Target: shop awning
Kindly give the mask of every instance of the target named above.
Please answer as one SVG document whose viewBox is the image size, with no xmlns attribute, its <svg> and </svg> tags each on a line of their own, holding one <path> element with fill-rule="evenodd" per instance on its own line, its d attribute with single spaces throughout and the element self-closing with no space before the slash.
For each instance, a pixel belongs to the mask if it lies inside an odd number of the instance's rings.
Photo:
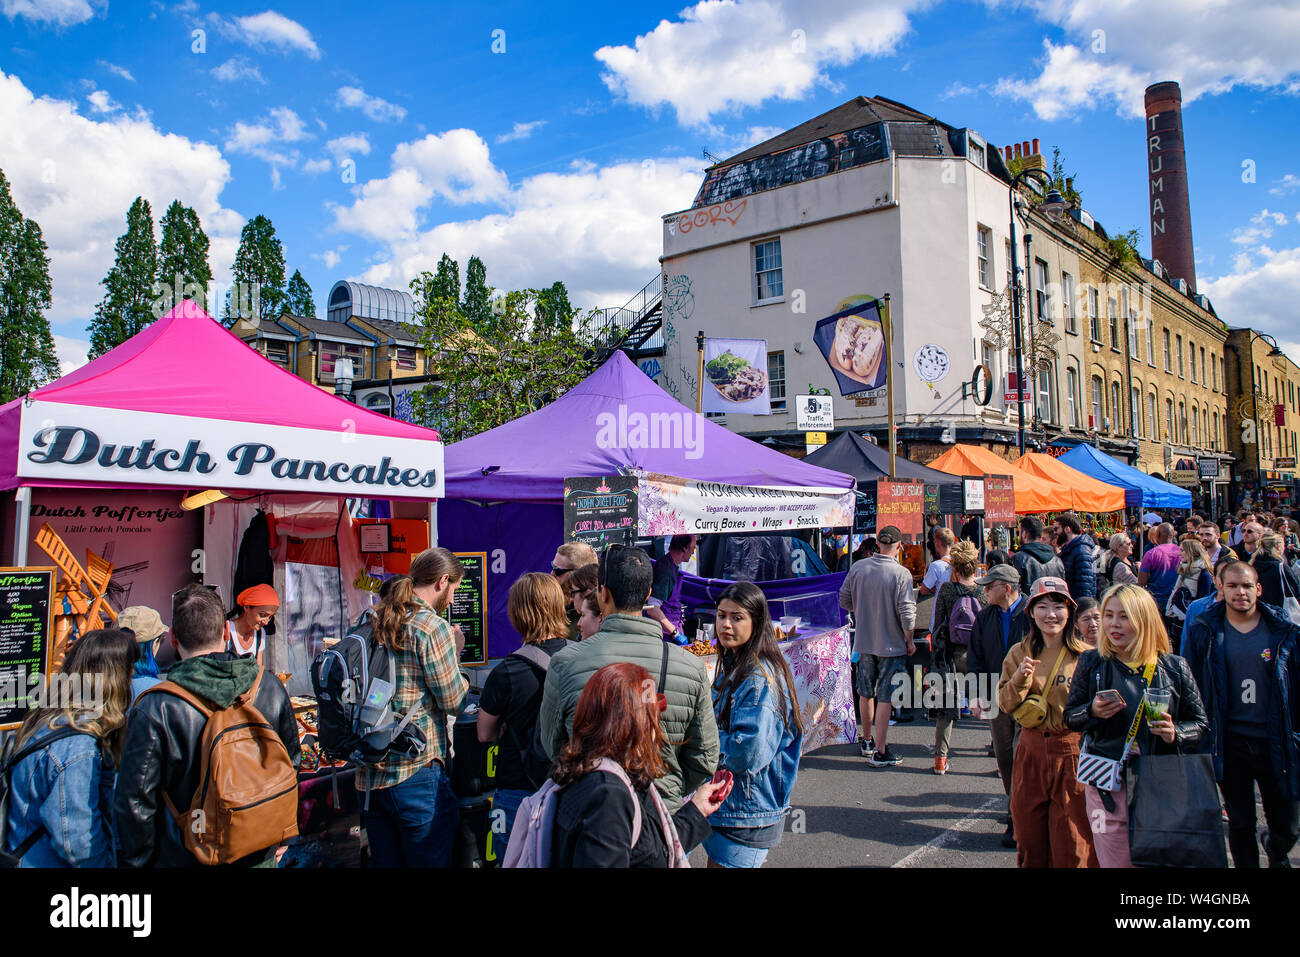
<svg viewBox="0 0 1300 957">
<path fill-rule="evenodd" d="M 443 497 L 443 446 L 436 432 L 367 410 L 314 386 L 264 358 L 188 299 L 125 343 L 63 377 L 0 409 L 0 489 L 30 486 L 177 488 L 320 494 L 351 497 L 432 499 Z"/>
<path fill-rule="evenodd" d="M 893 476 L 889 475 L 889 454 L 887 449 L 867 441 L 855 432 L 844 432 L 837 436 L 828 444 L 806 456 L 802 462 L 851 475 L 858 480 L 869 482 L 887 478 L 906 479 L 941 485 L 959 485 L 960 481 L 948 473 L 915 463 L 901 456 L 896 456 Z"/>
<path fill-rule="evenodd" d="M 1052 456 L 1039 453 L 1027 453 L 1014 463 L 1023 470 L 1040 476 L 1069 489 L 1072 497 L 1074 510 L 1086 512 L 1108 512 L 1122 510 L 1125 505 L 1125 493 L 1123 489 L 1092 477 L 1064 463 Z"/>
<path fill-rule="evenodd" d="M 930 463 L 931 467 L 953 475 L 971 477 L 990 475 L 1007 475 L 1013 478 L 1015 501 L 1015 512 L 1021 514 L 1069 510 L 1074 506 L 1069 488 L 1019 468 L 989 450 L 976 446 L 958 444 Z"/>
<path fill-rule="evenodd" d="M 1147 474 L 1099 451 L 1091 445 L 1081 444 L 1060 457 L 1061 462 L 1089 476 L 1124 489 L 1126 505 L 1133 507 L 1175 508 L 1189 509 L 1193 506 L 1191 492 Z"/>
</svg>

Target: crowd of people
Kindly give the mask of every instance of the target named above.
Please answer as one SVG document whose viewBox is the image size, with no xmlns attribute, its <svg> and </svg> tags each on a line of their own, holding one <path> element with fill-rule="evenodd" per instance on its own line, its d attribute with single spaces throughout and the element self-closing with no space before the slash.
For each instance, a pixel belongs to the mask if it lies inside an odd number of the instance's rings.
<svg viewBox="0 0 1300 957">
<path fill-rule="evenodd" d="M 929 673 L 952 692 L 927 712 L 934 723 L 933 772 L 948 774 L 954 725 L 964 717 L 988 718 L 989 748 L 1010 804 L 1003 840 L 1023 867 L 1131 867 L 1126 782 L 1134 756 L 1208 753 L 1222 800 L 1232 858 L 1237 867 L 1284 866 L 1300 832 L 1300 709 L 1296 664 L 1299 538 L 1294 520 L 1255 513 L 1228 517 L 1221 528 L 1193 514 L 1182 524 L 1132 525 L 1100 546 L 1076 515 L 1020 519 L 1015 551 L 988 553 L 982 574 L 976 525 L 965 537 L 940 527 L 929 536 L 932 560 L 918 587 L 899 557 L 903 534 L 888 525 L 852 561 L 838 598 L 852 617 L 853 683 L 861 722 L 858 747 L 870 768 L 889 769 L 903 762 L 889 740 L 922 636 L 929 635 Z M 524 573 L 510 588 L 507 614 L 524 645 L 491 670 L 478 700 L 477 739 L 498 746 L 494 807 L 504 818 L 495 838 L 499 857 L 557 867 L 676 867 L 701 845 L 711 867 L 761 867 L 782 836 L 798 774 L 804 730 L 794 683 L 761 589 L 748 581 L 727 586 L 715 603 L 715 673 L 686 649 L 679 568 L 694 552 L 694 538 L 677 535 L 657 563 L 636 546 L 561 545 L 548 572 Z M 103 700 L 96 707 L 56 706 L 33 708 L 16 734 L 7 763 L 8 799 L 1 850 L 24 866 L 274 866 L 296 828 L 298 733 L 288 694 L 262 661 L 267 629 L 280 603 L 268 585 L 246 589 L 228 611 L 211 589 L 194 584 L 174 595 L 169 626 L 151 608 L 126 609 L 115 625 L 77 638 L 61 667 L 62 675 L 102 676 Z M 409 574 L 389 579 L 367 620 L 372 642 L 392 665 L 384 701 L 403 741 L 357 769 L 356 783 L 372 867 L 449 866 L 461 811 L 451 786 L 449 725 L 471 699 L 459 661 L 465 638 L 444 616 L 466 571 L 452 552 L 434 547 L 413 558 Z M 1259 787 L 1266 825 L 1257 841 L 1255 788 Z M 917 620 L 917 598 L 934 600 L 929 622 Z M 220 781 L 240 780 L 241 805 Z"/>
</svg>

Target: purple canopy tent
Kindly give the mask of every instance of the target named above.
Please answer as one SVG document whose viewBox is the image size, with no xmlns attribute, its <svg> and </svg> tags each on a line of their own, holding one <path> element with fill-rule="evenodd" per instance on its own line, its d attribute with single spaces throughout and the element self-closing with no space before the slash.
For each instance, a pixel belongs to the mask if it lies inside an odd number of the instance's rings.
<svg viewBox="0 0 1300 957">
<path fill-rule="evenodd" d="M 589 377 L 547 407 L 445 448 L 446 499 L 438 505 L 438 544 L 456 551 L 486 551 L 487 569 L 489 657 L 501 657 L 517 648 L 521 640 L 510 626 L 506 610 L 508 588 L 523 572 L 548 570 L 556 547 L 563 539 L 563 483 L 564 477 L 613 475 L 631 469 L 724 484 L 786 488 L 853 489 L 853 477 L 813 466 L 753 442 L 701 417 L 663 391 L 619 351 Z"/>
</svg>

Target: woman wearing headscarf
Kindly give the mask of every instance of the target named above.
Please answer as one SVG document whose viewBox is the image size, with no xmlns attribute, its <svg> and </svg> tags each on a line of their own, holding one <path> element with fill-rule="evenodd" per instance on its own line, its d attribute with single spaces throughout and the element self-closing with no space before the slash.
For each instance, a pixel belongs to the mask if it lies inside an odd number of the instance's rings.
<svg viewBox="0 0 1300 957">
<path fill-rule="evenodd" d="M 266 640 L 266 626 L 272 620 L 280 604 L 278 596 L 272 586 L 260 584 L 244 589 L 236 598 L 236 606 L 227 614 L 226 631 L 227 650 L 240 657 L 255 656 L 261 664 Z"/>
</svg>

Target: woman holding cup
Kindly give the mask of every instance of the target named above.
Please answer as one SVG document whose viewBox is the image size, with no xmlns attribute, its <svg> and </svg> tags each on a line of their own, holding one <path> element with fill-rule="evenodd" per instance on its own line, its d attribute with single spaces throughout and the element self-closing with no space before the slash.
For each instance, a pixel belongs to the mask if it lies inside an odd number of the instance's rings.
<svg viewBox="0 0 1300 957">
<path fill-rule="evenodd" d="M 1076 774 L 1086 786 L 1086 805 L 1100 867 L 1131 868 L 1124 763 L 1132 753 L 1163 754 L 1194 750 L 1209 728 L 1199 691 L 1185 659 L 1172 654 L 1159 609 L 1148 591 L 1136 585 L 1114 585 L 1101 600 L 1102 625 L 1096 649 L 1084 653 L 1076 669 L 1065 711 L 1066 726 L 1085 735 Z"/>
</svg>

